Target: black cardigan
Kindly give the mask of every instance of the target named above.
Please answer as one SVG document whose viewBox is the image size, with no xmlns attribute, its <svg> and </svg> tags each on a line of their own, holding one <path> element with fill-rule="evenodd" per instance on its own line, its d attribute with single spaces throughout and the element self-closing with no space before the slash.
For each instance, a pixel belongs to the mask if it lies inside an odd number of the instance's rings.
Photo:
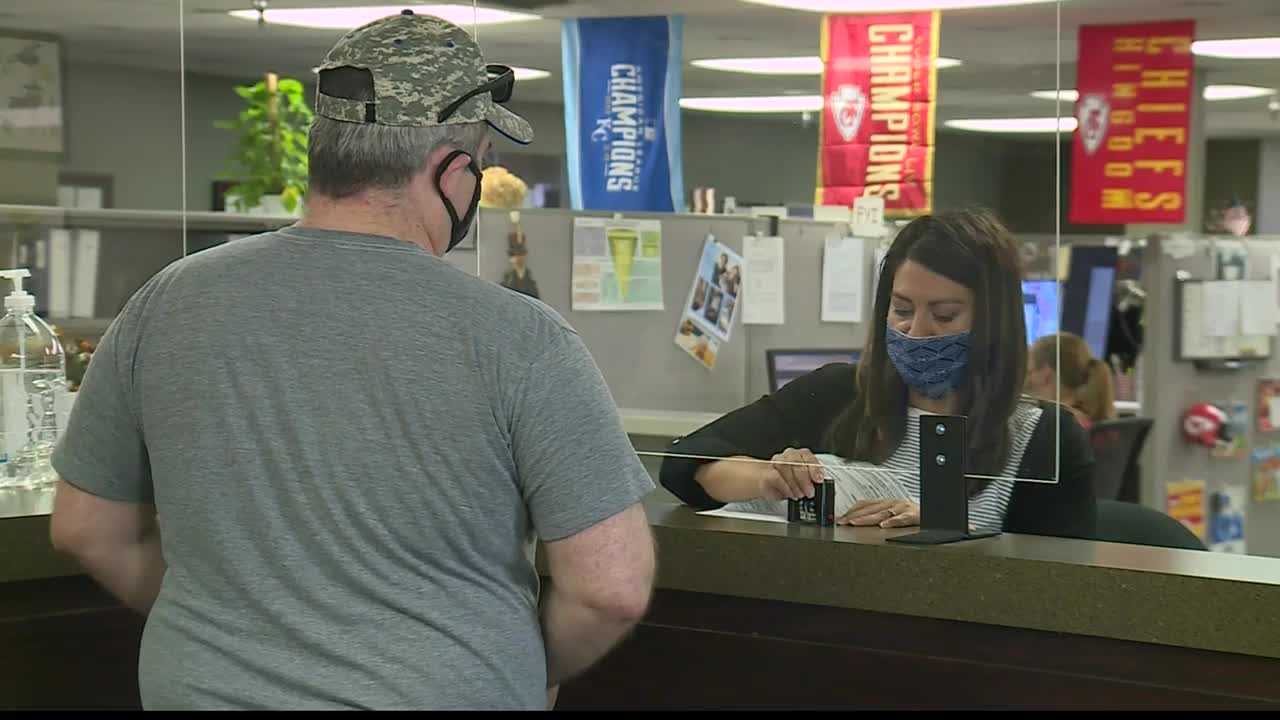
<svg viewBox="0 0 1280 720">
<path fill-rule="evenodd" d="M 850 364 L 833 364 L 794 380 L 775 393 L 733 412 L 671 444 L 669 452 L 713 457 L 746 456 L 767 459 L 789 447 L 809 449 L 816 453 L 826 453 L 826 432 L 851 403 L 856 369 Z M 1057 484 L 1016 482 L 1003 526 L 1006 532 L 1067 537 L 1092 538 L 1095 532 L 1096 508 L 1092 478 L 1094 462 L 1090 445 L 1073 415 L 1052 403 L 1041 403 L 1044 412 L 1032 434 L 1018 470 L 1018 478 L 1053 478 L 1055 473 L 1055 418 L 1061 416 L 1061 474 Z M 700 510 L 721 507 L 693 478 L 702 460 L 665 457 L 660 474 L 660 483 L 684 502 Z"/>
</svg>

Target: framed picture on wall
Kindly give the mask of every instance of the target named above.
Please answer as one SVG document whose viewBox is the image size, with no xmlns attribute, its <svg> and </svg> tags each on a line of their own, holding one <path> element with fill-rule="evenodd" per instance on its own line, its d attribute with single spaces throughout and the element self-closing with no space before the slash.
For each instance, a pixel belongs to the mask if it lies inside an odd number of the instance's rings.
<svg viewBox="0 0 1280 720">
<path fill-rule="evenodd" d="M 0 34 L 0 152 L 8 154 L 62 154 L 65 148 L 64 103 L 65 89 L 61 40 L 55 36 L 6 31 Z"/>
</svg>

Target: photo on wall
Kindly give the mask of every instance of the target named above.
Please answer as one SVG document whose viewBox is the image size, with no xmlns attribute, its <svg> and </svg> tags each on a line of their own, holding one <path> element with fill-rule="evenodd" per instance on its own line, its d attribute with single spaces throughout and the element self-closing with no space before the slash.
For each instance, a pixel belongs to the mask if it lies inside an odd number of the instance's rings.
<svg viewBox="0 0 1280 720">
<path fill-rule="evenodd" d="M 1274 379 L 1262 379 L 1257 382 L 1256 428 L 1258 432 L 1267 433 L 1280 430 L 1280 380 Z"/>
<path fill-rule="evenodd" d="M 723 342 L 727 342 L 730 338 L 742 288 L 743 258 L 738 253 L 717 241 L 712 237 L 708 237 L 701 257 L 686 313 L 713 335 Z"/>
<path fill-rule="evenodd" d="M 692 357 L 709 370 L 714 369 L 720 346 L 719 342 L 714 338 L 709 336 L 701 327 L 687 317 L 681 321 L 675 339 L 675 343 Z"/>
<path fill-rule="evenodd" d="M 720 344 L 729 341 L 738 309 L 741 304 L 743 269 L 743 257 L 708 235 L 676 334 L 675 343 L 709 369 L 713 369 Z"/>
<path fill-rule="evenodd" d="M 0 37 L 0 152 L 60 154 L 64 151 L 64 120 L 63 51 L 60 39 L 54 36 L 6 31 Z"/>
</svg>

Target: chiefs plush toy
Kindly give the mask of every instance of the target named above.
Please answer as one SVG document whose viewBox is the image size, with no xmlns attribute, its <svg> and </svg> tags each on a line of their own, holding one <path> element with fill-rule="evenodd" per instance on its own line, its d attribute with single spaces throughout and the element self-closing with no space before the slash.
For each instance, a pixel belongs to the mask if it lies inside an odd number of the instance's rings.
<svg viewBox="0 0 1280 720">
<path fill-rule="evenodd" d="M 1190 408 L 1183 414 L 1182 427 L 1184 437 L 1187 442 L 1213 448 L 1221 447 L 1229 444 L 1232 440 L 1228 416 L 1222 409 L 1207 403 L 1197 403 Z"/>
</svg>

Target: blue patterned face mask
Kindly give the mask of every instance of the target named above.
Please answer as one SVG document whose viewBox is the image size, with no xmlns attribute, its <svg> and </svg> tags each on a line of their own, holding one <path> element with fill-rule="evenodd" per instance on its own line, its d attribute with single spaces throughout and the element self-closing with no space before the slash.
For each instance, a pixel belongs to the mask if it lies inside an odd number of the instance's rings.
<svg viewBox="0 0 1280 720">
<path fill-rule="evenodd" d="M 970 332 L 964 332 L 950 335 L 915 338 L 906 335 L 891 327 L 887 327 L 886 348 L 890 360 L 907 386 L 931 399 L 939 399 L 960 387 L 966 381 L 970 338 Z"/>
</svg>

